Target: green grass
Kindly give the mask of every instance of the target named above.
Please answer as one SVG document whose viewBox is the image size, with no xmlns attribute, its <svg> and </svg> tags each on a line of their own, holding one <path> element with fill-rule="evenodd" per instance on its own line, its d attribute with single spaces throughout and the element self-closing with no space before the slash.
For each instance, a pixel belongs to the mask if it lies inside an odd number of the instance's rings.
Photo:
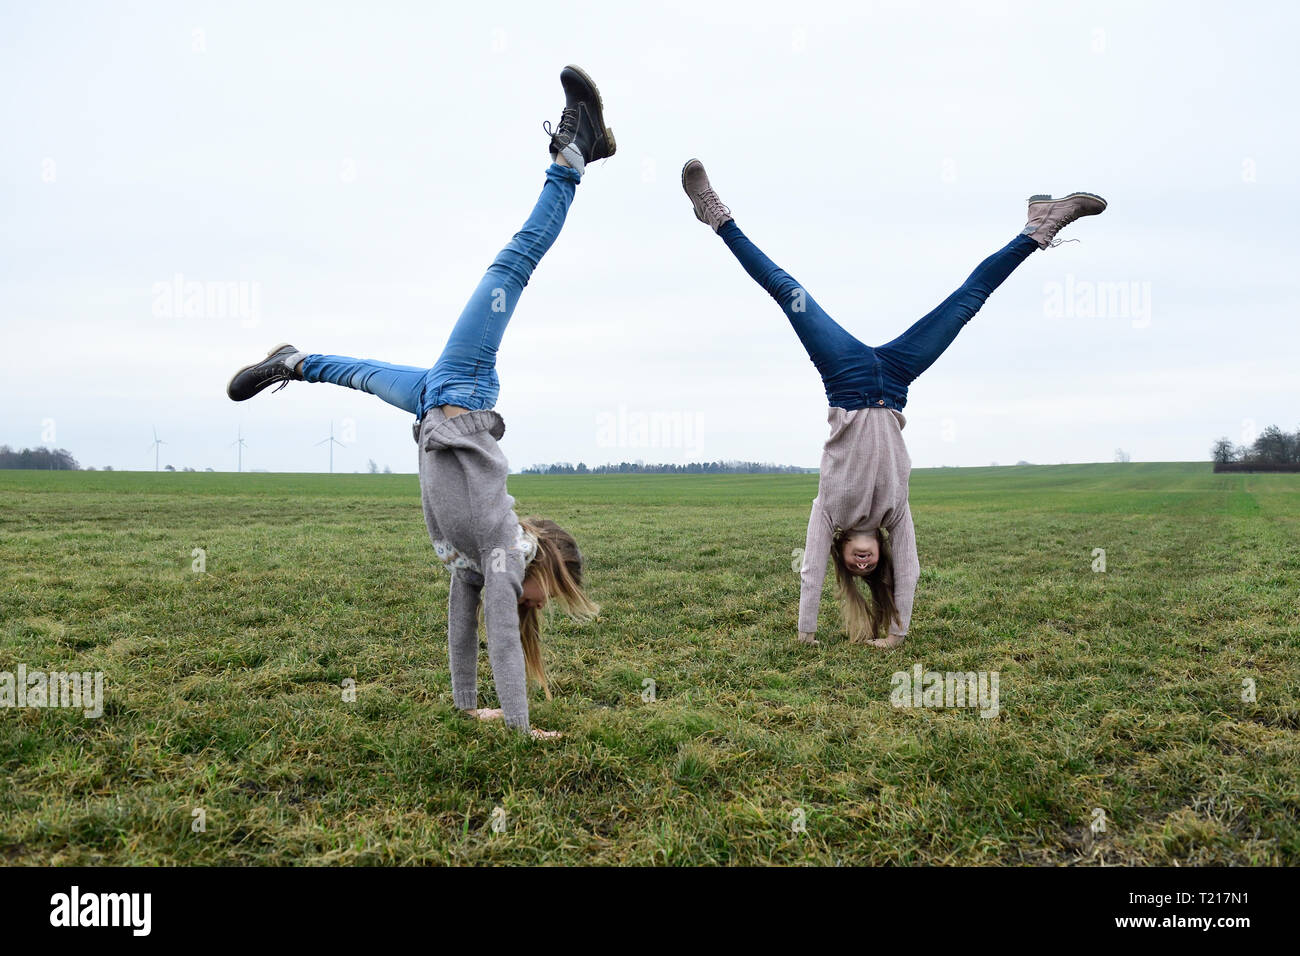
<svg viewBox="0 0 1300 956">
<path fill-rule="evenodd" d="M 1295 864 L 1300 858 L 1300 636 L 1300 475 L 1213 475 L 1208 464 L 1133 464 L 915 471 L 911 495 L 923 568 L 909 643 L 889 653 L 845 643 L 828 592 L 819 649 L 794 641 L 798 581 L 790 552 L 800 546 L 816 476 L 512 477 L 520 511 L 542 513 L 573 529 L 585 549 L 600 620 L 581 628 L 557 617 L 547 635 L 556 700 L 534 696 L 533 724 L 565 732 L 562 740 L 539 742 L 461 717 L 451 705 L 444 624 L 447 580 L 426 539 L 414 477 L 0 472 L 0 667 L 105 671 L 107 708 L 98 721 L 67 710 L 0 709 L 0 862 L 27 864 L 519 863 L 754 864 L 996 863 Z M 989 721 L 973 710 L 892 708 L 890 675 L 919 663 L 930 669 L 999 671 L 1001 716 Z M 482 700 L 495 701 L 485 654 L 479 668 Z M 206 549 L 206 572 L 191 571 L 192 548 Z M 1105 810 L 1106 832 L 1092 835 L 1093 807 Z M 342 701 L 341 681 L 356 679 L 357 702 Z M 1106 549 L 1106 573 L 1092 571 L 1093 548 Z M 191 832 L 193 809 L 206 810 L 206 832 Z M 1242 701 L 1242 679 L 1255 679 L 1257 701 Z M 643 680 L 656 682 L 657 701 L 642 701 Z M 504 833 L 490 825 L 496 807 L 507 814 Z M 807 832 L 791 829 L 794 811 L 803 810 Z"/>
</svg>

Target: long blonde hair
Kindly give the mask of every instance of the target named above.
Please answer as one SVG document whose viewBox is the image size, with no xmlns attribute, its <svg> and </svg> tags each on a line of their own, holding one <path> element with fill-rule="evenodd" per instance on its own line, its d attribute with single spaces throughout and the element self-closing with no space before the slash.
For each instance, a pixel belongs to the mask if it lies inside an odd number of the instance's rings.
<svg viewBox="0 0 1300 956">
<path fill-rule="evenodd" d="M 553 521 L 535 516 L 520 518 L 520 525 L 537 540 L 537 551 L 525 574 L 525 580 L 537 580 L 547 597 L 549 607 L 551 602 L 556 602 L 568 616 L 582 622 L 593 619 L 600 611 L 599 606 L 588 597 L 582 587 L 585 560 L 573 536 Z M 527 606 L 520 611 L 519 624 L 527 677 L 541 686 L 547 698 L 552 698 L 542 653 L 541 640 L 543 610 Z"/>
<path fill-rule="evenodd" d="M 851 641 L 855 643 L 864 643 L 870 639 L 887 637 L 889 624 L 893 622 L 901 623 L 893 597 L 894 574 L 892 554 L 888 541 L 888 534 L 883 528 L 870 532 L 877 540 L 879 551 L 879 561 L 870 573 L 861 577 L 851 573 L 843 558 L 843 537 L 862 532 L 847 531 L 836 529 L 831 552 L 836 574 L 836 589 L 843 618 Z M 869 604 L 859 584 L 860 580 L 866 583 L 872 598 Z"/>
</svg>

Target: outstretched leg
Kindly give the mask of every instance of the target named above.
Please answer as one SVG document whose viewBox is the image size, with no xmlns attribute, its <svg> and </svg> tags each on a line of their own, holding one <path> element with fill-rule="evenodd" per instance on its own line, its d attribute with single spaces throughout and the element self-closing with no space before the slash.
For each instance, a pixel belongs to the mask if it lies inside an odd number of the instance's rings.
<svg viewBox="0 0 1300 956">
<path fill-rule="evenodd" d="M 1091 193 L 1075 192 L 1059 199 L 1040 193 L 1029 198 L 1028 223 L 1018 236 L 979 265 L 962 286 L 937 307 L 894 340 L 874 350 L 881 361 L 887 386 L 905 399 L 907 386 L 937 360 L 999 285 L 1036 249 L 1045 249 L 1059 244 L 1058 232 L 1078 218 L 1098 215 L 1108 207 L 1104 199 Z"/>
<path fill-rule="evenodd" d="M 387 403 L 410 413 L 416 414 L 428 368 L 394 365 L 374 360 L 349 358 L 343 356 L 312 354 L 303 357 L 300 368 L 303 380 L 309 382 L 326 382 L 374 394 Z"/>
<path fill-rule="evenodd" d="M 533 272 L 560 233 L 581 177 L 575 169 L 554 162 L 548 169 L 542 192 L 525 224 L 494 259 L 457 320 L 441 356 L 423 381 L 424 393 L 417 415 L 436 405 L 454 405 L 470 409 L 493 408 L 499 393 L 499 382 L 495 368 L 497 353 L 508 323 Z"/>
<path fill-rule="evenodd" d="M 1038 246 L 1032 239 L 1022 234 L 982 262 L 961 286 L 937 307 L 892 341 L 875 349 L 895 389 L 904 389 L 933 363 L 954 340 L 963 327 L 980 309 L 992 293 Z"/>
<path fill-rule="evenodd" d="M 692 158 L 682 169 L 682 183 L 698 218 L 715 230 L 748 273 L 782 308 L 809 356 L 821 375 L 829 404 L 850 409 L 863 407 L 871 396 L 880 392 L 879 364 L 870 348 L 859 341 L 834 321 L 793 277 L 775 264 L 744 235 L 710 183 L 702 163 Z"/>
<path fill-rule="evenodd" d="M 733 219 L 729 219 L 717 232 L 751 277 L 781 306 L 803 346 L 821 375 L 829 404 L 842 406 L 861 397 L 862 383 L 872 376 L 875 363 L 870 350 L 833 320 L 794 278 L 774 263 L 742 232 Z"/>
</svg>

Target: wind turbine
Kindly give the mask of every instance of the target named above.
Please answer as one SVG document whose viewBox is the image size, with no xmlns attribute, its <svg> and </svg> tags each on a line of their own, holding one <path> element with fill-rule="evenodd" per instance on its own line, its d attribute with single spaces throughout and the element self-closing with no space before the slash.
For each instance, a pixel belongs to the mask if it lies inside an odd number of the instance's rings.
<svg viewBox="0 0 1300 956">
<path fill-rule="evenodd" d="M 237 446 L 237 473 L 242 471 L 242 448 L 246 447 L 246 443 L 242 436 L 242 427 L 237 431 L 238 437 L 236 443 L 231 443 L 232 446 Z"/>
<path fill-rule="evenodd" d="M 166 443 L 157 437 L 156 426 L 153 428 L 154 440 L 152 446 L 155 451 L 155 472 L 159 471 L 159 446 Z"/>
<path fill-rule="evenodd" d="M 317 448 L 321 444 L 329 443 L 329 450 L 330 454 L 329 458 L 330 464 L 329 468 L 331 475 L 333 470 L 333 447 L 336 444 L 342 447 L 343 443 L 334 438 L 331 419 L 330 428 L 330 432 L 329 436 L 321 441 L 316 443 Z"/>
</svg>

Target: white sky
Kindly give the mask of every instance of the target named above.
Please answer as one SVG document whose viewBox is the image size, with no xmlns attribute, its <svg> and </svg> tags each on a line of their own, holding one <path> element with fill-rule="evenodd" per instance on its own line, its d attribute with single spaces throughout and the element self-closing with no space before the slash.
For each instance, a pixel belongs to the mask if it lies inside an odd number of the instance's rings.
<svg viewBox="0 0 1300 956">
<path fill-rule="evenodd" d="M 243 429 L 245 469 L 325 470 L 329 424 L 349 442 L 334 455 L 337 471 L 416 468 L 409 416 L 359 392 L 302 383 L 236 406 L 223 393 L 229 374 L 283 340 L 308 350 L 429 366 L 486 265 L 528 215 L 548 164 L 541 122 L 559 118 L 561 66 L 580 63 L 599 82 L 620 151 L 588 171 L 561 237 L 535 274 L 506 335 L 499 367 L 510 463 L 747 459 L 816 466 L 826 431 L 822 384 L 781 312 L 692 213 L 678 181 L 682 162 L 699 155 L 743 229 L 854 334 L 875 346 L 904 330 L 1022 227 L 1028 194 L 1083 189 L 1107 196 L 1110 210 L 1063 233 L 1083 241 L 1031 256 L 911 391 L 906 434 L 915 466 L 1110 460 L 1118 446 L 1138 460 L 1206 460 L 1215 437 L 1248 438 L 1252 426 L 1297 427 L 1297 168 L 1295 8 L 1188 3 L 707 3 L 617 3 L 7 3 L 0 11 L 0 221 L 0 444 L 66 446 L 85 466 L 152 469 L 152 427 L 164 438 L 163 464 L 234 470 L 236 430 Z M 241 281 L 258 295 L 257 317 L 157 315 L 156 283 Z M 1056 314 L 1063 298 L 1109 282 L 1136 293 L 1113 315 Z M 673 448 L 644 447 L 609 423 L 655 413 L 677 423 Z"/>
</svg>

